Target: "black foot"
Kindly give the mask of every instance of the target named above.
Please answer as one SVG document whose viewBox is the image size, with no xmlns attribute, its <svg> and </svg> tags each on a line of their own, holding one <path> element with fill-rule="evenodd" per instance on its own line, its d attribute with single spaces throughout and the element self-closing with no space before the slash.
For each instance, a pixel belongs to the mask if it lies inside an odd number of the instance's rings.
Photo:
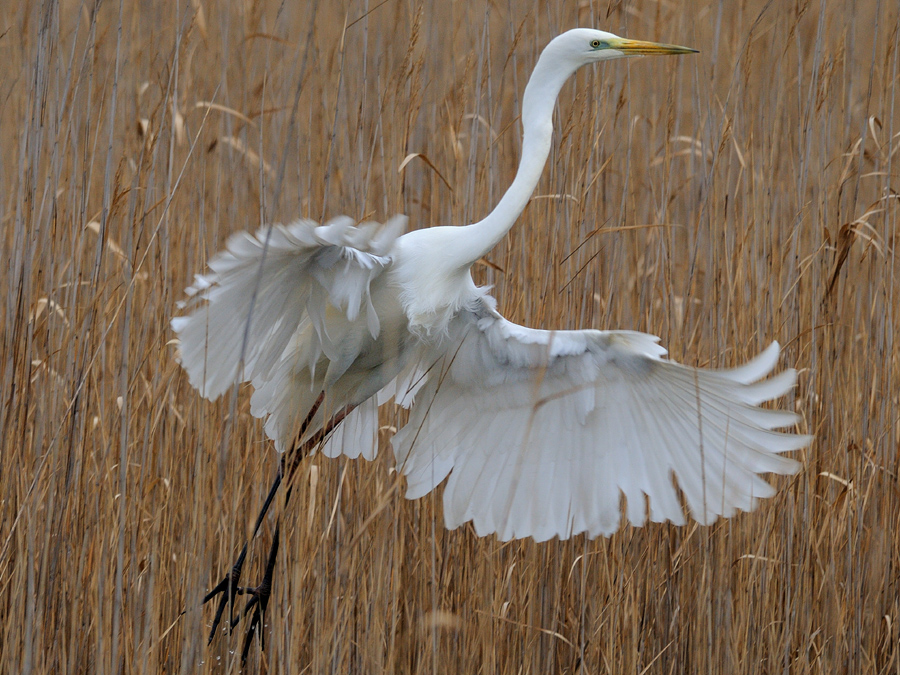
<svg viewBox="0 0 900 675">
<path fill-rule="evenodd" d="M 274 539 L 267 563 L 266 573 L 263 581 L 256 589 L 240 588 L 239 581 L 247 553 L 248 543 L 244 546 L 236 562 L 230 572 L 202 599 L 204 605 L 219 594 L 221 595 L 207 644 L 212 642 L 222 617 L 226 604 L 229 606 L 229 632 L 235 627 L 240 619 L 234 620 L 234 602 L 237 595 L 248 594 L 254 596 L 248 604 L 244 615 L 253 607 L 257 606 L 242 656 L 246 657 L 247 647 L 258 623 L 259 606 L 265 611 L 271 591 L 271 583 L 275 558 L 278 549 L 279 527 L 277 524 Z M 256 535 L 281 483 L 284 459 L 282 458 L 278 472 L 256 521 L 251 539 Z"/>
<path fill-rule="evenodd" d="M 248 629 L 245 637 L 241 655 L 241 663 L 245 663 L 255 630 L 259 627 L 260 633 L 261 649 L 265 648 L 262 621 L 265 615 L 271 594 L 274 570 L 279 544 L 280 525 L 277 525 L 275 531 L 271 548 L 267 560 L 265 573 L 262 581 L 257 587 L 239 589 L 239 593 L 252 596 L 239 619 L 231 624 L 233 628 L 244 617 L 253 610 Z"/>
<path fill-rule="evenodd" d="M 226 604 L 229 608 L 229 625 L 232 629 L 236 623 L 233 616 L 234 600 L 243 591 L 238 584 L 247 553 L 247 544 L 245 544 L 236 562 L 229 573 L 204 597 L 202 604 L 206 604 L 216 596 L 221 594 L 207 644 L 211 644 L 222 617 Z"/>
<path fill-rule="evenodd" d="M 231 571 L 215 588 L 206 595 L 203 601 L 204 604 L 217 595 L 222 594 L 214 619 L 208 644 L 212 641 L 221 619 L 226 604 L 229 604 L 229 631 L 233 630 L 243 618 L 252 611 L 250 622 L 244 641 L 240 662 L 245 663 L 255 631 L 260 628 L 261 646 L 264 650 L 264 633 L 262 629 L 262 620 L 266 612 L 271 594 L 275 563 L 279 546 L 280 526 L 277 524 L 267 561 L 265 573 L 262 582 L 254 588 L 237 586 L 246 556 L 246 544 Z M 251 596 L 243 612 L 236 620 L 233 616 L 233 608 L 234 598 L 238 595 L 247 595 Z"/>
</svg>

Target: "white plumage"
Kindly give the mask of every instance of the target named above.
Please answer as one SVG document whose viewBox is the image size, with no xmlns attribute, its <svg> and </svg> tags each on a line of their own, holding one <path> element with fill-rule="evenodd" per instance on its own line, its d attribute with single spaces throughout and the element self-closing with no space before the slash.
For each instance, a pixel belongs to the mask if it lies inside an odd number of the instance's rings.
<svg viewBox="0 0 900 675">
<path fill-rule="evenodd" d="M 494 299 L 472 281 L 469 267 L 505 235 L 531 196 L 549 152 L 553 104 L 563 82 L 582 64 L 633 54 L 688 52 L 685 48 L 626 40 L 600 31 L 577 29 L 555 38 L 543 52 L 523 97 L 524 152 L 515 180 L 495 210 L 483 221 L 464 227 L 439 227 L 402 234 L 407 219 L 398 215 L 383 226 L 337 218 L 322 226 L 308 220 L 234 235 L 188 291 L 187 314 L 171 322 L 180 340 L 180 359 L 194 387 L 213 400 L 239 381 L 252 383 L 251 412 L 266 419 L 265 430 L 280 452 L 312 442 L 333 418 L 342 419 L 322 447 L 324 454 L 373 457 L 377 449 L 378 403 L 390 397 L 411 408 L 409 421 L 392 440 L 399 469 L 407 476 L 409 498 L 425 495 L 446 479 L 443 513 L 450 529 L 472 520 L 479 535 L 495 533 L 502 539 L 609 535 L 620 526 L 622 496 L 630 523 L 686 521 L 676 483 L 693 517 L 702 524 L 753 507 L 774 491 L 758 474 L 795 472 L 799 463 L 780 454 L 808 446 L 812 437 L 774 431 L 797 424 L 794 413 L 760 408 L 760 404 L 786 394 L 796 383 L 793 369 L 769 378 L 780 354 L 777 342 L 744 366 L 731 370 L 702 370 L 667 361 L 656 337 L 631 331 L 551 331 L 531 329 L 508 322 L 496 311 Z"/>
<path fill-rule="evenodd" d="M 806 447 L 810 437 L 773 432 L 797 422 L 795 414 L 759 408 L 757 404 L 784 394 L 795 384 L 795 373 L 789 370 L 765 381 L 778 359 L 777 343 L 739 369 L 714 371 L 691 368 L 659 358 L 665 353 L 654 336 L 628 331 L 538 331 L 510 323 L 495 311 L 492 298 L 485 298 L 455 319 L 446 353 L 439 356 L 417 398 L 407 425 L 393 438 L 397 460 L 408 479 L 408 497 L 425 495 L 450 474 L 444 493 L 444 515 L 449 528 L 472 520 L 479 535 L 496 532 L 502 540 L 530 536 L 539 541 L 583 532 L 608 535 L 620 527 L 620 493 L 625 496 L 628 521 L 639 526 L 650 520 L 684 523 L 683 509 L 671 479 L 674 475 L 694 518 L 705 525 L 720 515 L 732 516 L 737 508 L 752 511 L 758 498 L 771 496 L 774 490 L 756 474 L 763 472 L 793 473 L 800 465 L 778 453 Z"/>
</svg>

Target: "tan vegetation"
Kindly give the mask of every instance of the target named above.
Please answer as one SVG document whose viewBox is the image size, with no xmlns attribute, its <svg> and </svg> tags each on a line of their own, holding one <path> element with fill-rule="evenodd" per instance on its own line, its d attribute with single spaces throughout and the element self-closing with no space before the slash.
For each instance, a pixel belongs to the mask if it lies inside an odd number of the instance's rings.
<svg viewBox="0 0 900 675">
<path fill-rule="evenodd" d="M 625 528 L 610 539 L 507 543 L 443 528 L 439 494 L 407 503 L 385 438 L 377 462 L 308 459 L 286 515 L 264 650 L 251 649 L 249 672 L 460 673 L 900 673 L 900 498 L 898 488 L 900 265 L 895 253 L 900 222 L 900 6 L 887 0 L 684 2 L 350 2 L 225 1 L 89 3 L 46 1 L 0 7 L 0 252 L 0 320 L 0 673 L 237 672 L 241 631 L 205 646 L 213 610 L 197 602 L 231 565 L 276 470 L 275 454 L 249 409 L 247 391 L 212 404 L 198 397 L 175 362 L 169 322 L 185 287 L 230 233 L 266 222 L 342 214 L 381 219 L 405 211 L 414 227 L 472 222 L 492 208 L 513 176 L 519 152 L 518 103 L 539 49 L 554 35 L 577 24 L 701 49 L 699 56 L 618 62 L 582 71 L 561 93 L 554 148 L 538 193 L 511 234 L 478 271 L 511 319 L 542 327 L 635 328 L 660 335 L 675 359 L 699 365 L 733 365 L 777 338 L 802 376 L 791 405 L 818 440 L 800 457 L 805 468 L 756 511 L 708 526 Z M 275 521 L 272 516 L 254 547 L 248 583 L 258 574 Z"/>
</svg>

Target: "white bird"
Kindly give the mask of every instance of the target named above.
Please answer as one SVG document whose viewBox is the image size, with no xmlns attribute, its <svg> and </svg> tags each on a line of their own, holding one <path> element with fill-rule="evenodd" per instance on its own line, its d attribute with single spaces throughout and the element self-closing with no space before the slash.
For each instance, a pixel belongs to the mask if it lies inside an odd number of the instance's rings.
<svg viewBox="0 0 900 675">
<path fill-rule="evenodd" d="M 514 180 L 494 210 L 480 222 L 461 227 L 436 227 L 404 233 L 406 218 L 398 215 L 382 226 L 339 217 L 322 226 L 307 220 L 234 235 L 188 291 L 187 315 L 171 321 L 180 341 L 180 361 L 195 388 L 213 401 L 240 380 L 252 383 L 251 413 L 266 420 L 264 429 L 279 450 L 306 454 L 322 443 L 325 455 L 373 458 L 377 449 L 377 405 L 392 396 L 411 409 L 408 422 L 392 439 L 398 468 L 407 478 L 407 498 L 425 496 L 449 476 L 443 495 L 445 524 L 451 529 L 471 520 L 478 535 L 496 534 L 500 539 L 611 535 L 621 524 L 620 496 L 624 494 L 628 522 L 686 522 L 676 482 L 693 517 L 702 524 L 754 508 L 758 499 L 774 493 L 760 473 L 790 474 L 800 466 L 782 453 L 807 447 L 812 436 L 773 431 L 797 424 L 795 413 L 761 408 L 759 404 L 787 394 L 797 379 L 792 369 L 769 378 L 780 354 L 777 342 L 744 366 L 729 370 L 697 369 L 666 360 L 656 337 L 632 331 L 538 330 L 510 323 L 497 312 L 495 299 L 472 281 L 471 267 L 504 237 L 527 204 L 543 170 L 551 145 L 553 108 L 562 85 L 582 65 L 634 55 L 690 53 L 693 49 L 624 39 L 603 31 L 575 28 L 553 39 L 542 52 L 523 95 L 523 154 Z M 220 583 L 219 592 L 237 588 L 236 576 Z"/>
</svg>

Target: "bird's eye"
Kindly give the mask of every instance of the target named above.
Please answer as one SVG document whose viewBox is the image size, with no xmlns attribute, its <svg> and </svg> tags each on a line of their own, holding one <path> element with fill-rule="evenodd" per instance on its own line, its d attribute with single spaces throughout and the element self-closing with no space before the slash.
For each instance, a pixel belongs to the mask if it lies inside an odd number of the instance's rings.
<svg viewBox="0 0 900 675">
<path fill-rule="evenodd" d="M 598 49 L 601 45 L 601 41 L 597 39 L 593 39 L 590 43 L 591 47 L 595 49 Z"/>
</svg>

